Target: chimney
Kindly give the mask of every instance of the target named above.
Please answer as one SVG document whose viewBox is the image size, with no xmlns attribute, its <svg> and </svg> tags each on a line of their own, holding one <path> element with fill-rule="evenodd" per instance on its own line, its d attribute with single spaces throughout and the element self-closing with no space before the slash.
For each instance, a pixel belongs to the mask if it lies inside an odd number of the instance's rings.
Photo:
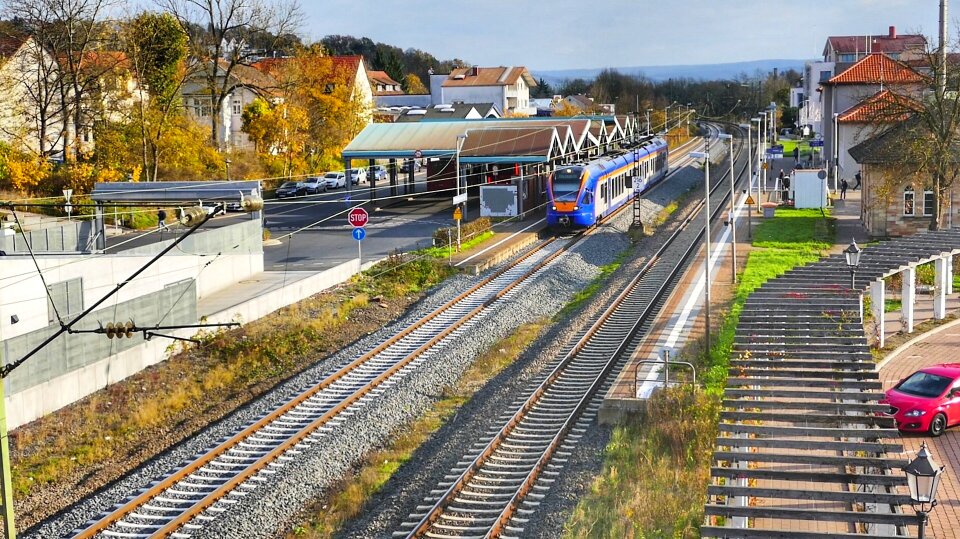
<svg viewBox="0 0 960 539">
<path fill-rule="evenodd" d="M 891 39 L 895 39 L 897 38 L 896 27 L 894 26 L 889 26 L 889 33 L 888 37 Z"/>
</svg>

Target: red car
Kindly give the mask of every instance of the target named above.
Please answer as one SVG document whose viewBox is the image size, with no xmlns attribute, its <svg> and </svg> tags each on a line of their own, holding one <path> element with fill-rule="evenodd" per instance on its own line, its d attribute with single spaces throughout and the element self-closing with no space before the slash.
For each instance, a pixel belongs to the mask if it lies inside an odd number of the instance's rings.
<svg viewBox="0 0 960 539">
<path fill-rule="evenodd" d="M 894 416 L 898 429 L 911 432 L 926 432 L 933 436 L 939 436 L 949 427 L 960 423 L 960 363 L 947 363 L 924 368 L 903 379 L 892 388 L 886 391 L 885 398 L 881 403 L 890 406 L 888 413 Z"/>
</svg>

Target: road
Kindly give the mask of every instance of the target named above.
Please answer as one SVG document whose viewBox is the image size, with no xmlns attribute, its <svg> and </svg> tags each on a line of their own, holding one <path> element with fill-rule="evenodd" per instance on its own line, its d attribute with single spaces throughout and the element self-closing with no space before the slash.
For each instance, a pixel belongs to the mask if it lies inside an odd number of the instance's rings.
<svg viewBox="0 0 960 539">
<path fill-rule="evenodd" d="M 347 223 L 346 212 L 360 201 L 370 200 L 370 190 L 366 184 L 349 189 L 339 188 L 321 194 L 280 200 L 272 199 L 265 201 L 265 226 L 279 243 L 271 242 L 264 246 L 264 269 L 272 271 L 321 271 L 358 257 L 358 242 L 351 237 L 352 226 Z M 447 194 L 425 197 L 425 171 L 415 174 L 415 192 L 406 193 L 401 184 L 393 197 L 390 187 L 378 185 L 375 200 L 364 205 L 370 214 L 366 237 L 361 243 L 360 253 L 363 260 L 381 259 L 398 250 L 404 252 L 430 246 L 432 234 L 438 227 L 453 225 L 451 199 Z M 171 238 L 180 232 L 180 226 L 169 232 L 137 232 L 107 237 L 108 252 L 116 252 Z M 243 214 L 229 214 L 216 217 L 204 225 L 205 229 L 227 226 L 251 218 Z"/>
</svg>

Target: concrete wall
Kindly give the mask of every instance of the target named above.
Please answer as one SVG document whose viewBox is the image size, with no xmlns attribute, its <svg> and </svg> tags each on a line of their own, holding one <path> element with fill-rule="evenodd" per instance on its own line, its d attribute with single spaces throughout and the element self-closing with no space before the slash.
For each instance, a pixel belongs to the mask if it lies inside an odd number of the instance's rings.
<svg viewBox="0 0 960 539">
<path fill-rule="evenodd" d="M 100 335 L 75 336 L 69 338 L 98 339 L 102 346 L 119 346 L 117 353 L 108 357 L 81 365 L 76 365 L 75 369 L 58 376 L 51 377 L 18 390 L 18 386 L 7 386 L 6 406 L 8 427 L 13 429 L 67 405 L 138 372 L 169 357 L 169 340 L 160 338 L 145 341 L 138 335 L 131 339 L 111 341 Z M 207 322 L 251 321 L 345 281 L 360 270 L 356 261 L 350 261 L 321 273 L 312 274 L 285 284 L 282 280 L 270 289 L 258 292 L 248 299 L 238 296 L 238 303 L 225 307 L 219 307 L 214 311 L 204 311 L 203 302 L 193 304 L 197 310 L 193 316 L 205 317 Z M 166 332 L 181 337 L 189 337 L 197 332 L 193 328 Z M 32 368 L 33 359 L 24 363 L 23 369 Z M 375 262 L 363 265 L 367 268 Z M 196 283 L 188 283 L 193 288 Z"/>
<path fill-rule="evenodd" d="M 28 253 L 27 240 L 35 253 L 46 252 L 88 252 L 95 247 L 94 241 L 96 232 L 92 220 L 87 220 L 71 222 L 58 226 L 26 231 L 26 241 L 24 235 L 11 229 L 6 229 L 11 233 L 0 235 L 0 249 L 8 254 L 19 253 Z"/>
</svg>

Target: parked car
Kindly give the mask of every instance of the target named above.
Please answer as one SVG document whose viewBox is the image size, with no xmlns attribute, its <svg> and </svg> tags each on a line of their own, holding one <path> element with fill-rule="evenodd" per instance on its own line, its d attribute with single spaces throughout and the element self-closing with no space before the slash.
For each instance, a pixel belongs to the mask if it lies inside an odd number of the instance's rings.
<svg viewBox="0 0 960 539">
<path fill-rule="evenodd" d="M 346 178 L 344 172 L 328 172 L 323 177 L 327 188 L 332 188 L 345 187 L 346 183 Z"/>
<path fill-rule="evenodd" d="M 275 192 L 277 198 L 283 198 L 299 196 L 305 194 L 305 189 L 299 182 L 288 181 L 280 185 Z"/>
<path fill-rule="evenodd" d="M 368 178 L 366 169 L 362 168 L 351 168 L 350 171 L 350 176 L 352 184 L 356 185 L 360 183 L 366 183 Z"/>
<path fill-rule="evenodd" d="M 949 427 L 960 423 L 960 363 L 949 363 L 923 368 L 900 381 L 892 388 L 886 391 L 884 400 L 880 402 L 889 406 L 888 414 L 894 416 L 898 430 L 913 432 L 926 432 L 933 436 L 939 436 Z"/>
<path fill-rule="evenodd" d="M 306 177 L 302 183 L 303 188 L 307 194 L 318 194 L 316 193 L 326 192 L 328 184 L 323 178 L 317 177 Z"/>
<path fill-rule="evenodd" d="M 386 179 L 387 175 L 386 168 L 382 165 L 372 165 L 367 170 L 367 175 L 368 179 L 371 178 L 375 181 L 380 181 Z"/>
</svg>

